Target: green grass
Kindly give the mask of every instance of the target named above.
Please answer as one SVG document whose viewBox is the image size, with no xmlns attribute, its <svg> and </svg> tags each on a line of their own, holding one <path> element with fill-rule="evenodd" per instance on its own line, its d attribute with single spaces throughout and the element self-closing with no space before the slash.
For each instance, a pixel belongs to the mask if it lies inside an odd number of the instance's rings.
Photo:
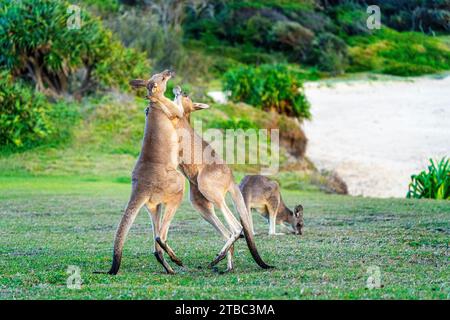
<svg viewBox="0 0 450 320">
<path fill-rule="evenodd" d="M 290 207 L 300 202 L 305 206 L 305 235 L 300 237 L 290 235 L 273 237 L 267 235 L 268 226 L 262 218 L 255 216 L 258 248 L 265 260 L 278 268 L 270 271 L 260 270 L 252 260 L 243 240 L 238 241 L 236 251 L 236 272 L 228 274 L 221 274 L 205 268 L 222 246 L 222 240 L 185 199 L 174 220 L 169 235 L 169 242 L 185 264 L 185 269 L 176 268 L 177 274 L 173 276 L 165 275 L 152 254 L 152 236 L 150 220 L 143 209 L 136 221 L 126 243 L 121 271 L 116 277 L 92 273 L 98 270 L 107 270 L 110 264 L 112 243 L 116 226 L 129 195 L 130 186 L 115 177 L 3 176 L 0 181 L 0 299 L 183 299 L 248 299 L 252 298 L 283 299 L 373 299 L 445 299 L 450 297 L 450 278 L 448 249 L 450 229 L 450 203 L 442 201 L 391 199 L 368 199 L 284 190 L 282 194 Z M 81 291 L 66 288 L 68 265 L 80 266 L 83 283 Z M 380 267 L 382 288 L 370 290 L 366 288 L 367 268 L 374 265 Z M 223 262 L 218 269 L 226 268 Z"/>
</svg>

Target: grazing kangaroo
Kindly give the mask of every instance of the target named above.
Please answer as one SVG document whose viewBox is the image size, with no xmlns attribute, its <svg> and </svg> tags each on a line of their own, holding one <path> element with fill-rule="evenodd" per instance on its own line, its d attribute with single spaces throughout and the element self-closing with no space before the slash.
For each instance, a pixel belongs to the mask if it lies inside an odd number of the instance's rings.
<svg viewBox="0 0 450 320">
<path fill-rule="evenodd" d="M 275 230 L 277 224 L 284 224 L 292 227 L 293 233 L 302 236 L 304 223 L 303 218 L 303 209 L 302 205 L 298 205 L 295 207 L 293 212 L 284 204 L 280 192 L 280 188 L 277 182 L 271 180 L 264 176 L 258 175 L 250 175 L 244 177 L 240 184 L 240 189 L 244 198 L 245 203 L 250 215 L 250 220 L 252 232 L 254 233 L 253 224 L 251 213 L 252 208 L 256 209 L 265 217 L 269 219 L 269 235 L 280 235 Z"/>
<path fill-rule="evenodd" d="M 196 134 L 189 122 L 191 112 L 209 107 L 207 104 L 195 103 L 186 95 L 182 93 L 180 88 L 176 87 L 174 91 L 176 103 L 184 108 L 184 117 L 177 122 L 176 126 L 181 139 L 190 144 L 188 146 L 181 141 L 180 150 L 182 154 L 180 160 L 180 170 L 190 182 L 190 199 L 193 206 L 201 213 L 202 217 L 212 225 L 222 236 L 226 243 L 216 258 L 210 265 L 212 267 L 227 256 L 227 271 L 231 271 L 233 267 L 232 257 L 233 253 L 233 244 L 240 236 L 243 230 L 249 248 L 253 258 L 261 268 L 272 268 L 263 261 L 258 252 L 250 228 L 249 216 L 240 191 L 234 180 L 232 170 L 222 161 L 217 161 L 217 157 L 209 144 Z M 225 195 L 229 192 L 241 219 L 242 226 L 226 204 Z M 220 208 L 231 231 L 224 226 L 215 213 L 214 207 Z M 196 161 L 197 154 L 193 154 L 193 150 L 202 153 L 201 161 Z M 206 149 L 213 152 L 205 152 Z"/>
<path fill-rule="evenodd" d="M 140 154 L 132 174 L 132 190 L 130 198 L 117 230 L 114 243 L 113 258 L 112 265 L 109 274 L 117 274 L 120 266 L 123 248 L 126 237 L 140 209 L 145 205 L 147 208 L 152 220 L 155 243 L 154 248 L 154 254 L 158 262 L 162 264 L 168 274 L 174 274 L 173 270 L 164 259 L 162 248 L 169 253 L 171 260 L 182 266 L 181 261 L 176 257 L 172 249 L 165 243 L 170 223 L 182 200 L 184 189 L 184 176 L 177 171 L 179 150 L 178 137 L 174 124 L 177 120 L 183 116 L 183 109 L 164 96 L 168 80 L 174 75 L 171 71 L 167 70 L 161 73 L 153 75 L 149 80 L 132 80 L 130 83 L 133 88 L 146 87 L 150 104 L 147 112 L 144 137 Z M 161 220 L 162 204 L 166 205 L 164 215 Z"/>
</svg>

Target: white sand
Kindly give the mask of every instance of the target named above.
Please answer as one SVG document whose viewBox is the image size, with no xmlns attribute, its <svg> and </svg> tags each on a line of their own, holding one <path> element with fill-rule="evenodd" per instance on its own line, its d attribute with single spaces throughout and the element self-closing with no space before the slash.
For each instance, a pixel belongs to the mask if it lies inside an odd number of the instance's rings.
<svg viewBox="0 0 450 320">
<path fill-rule="evenodd" d="M 387 80 L 334 82 L 331 87 L 320 82 L 305 84 L 306 93 L 312 107 L 312 121 L 303 124 L 309 140 L 307 155 L 320 169 L 335 170 L 348 185 L 350 194 L 377 197 L 405 197 L 411 174 L 416 173 L 425 168 L 430 157 L 437 158 L 450 155 L 450 76 L 443 79 L 422 78 L 406 81 Z"/>
</svg>

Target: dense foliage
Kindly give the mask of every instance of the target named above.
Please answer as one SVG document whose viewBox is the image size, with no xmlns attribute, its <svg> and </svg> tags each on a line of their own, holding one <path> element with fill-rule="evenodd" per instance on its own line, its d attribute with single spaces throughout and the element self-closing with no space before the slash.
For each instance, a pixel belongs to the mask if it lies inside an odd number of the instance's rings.
<svg viewBox="0 0 450 320">
<path fill-rule="evenodd" d="M 94 18 L 85 11 L 81 10 L 78 22 L 76 10 L 70 8 L 67 1 L 31 0 L 14 1 L 8 0 L 0 3 L 0 44 L 0 67 L 9 71 L 14 77 L 18 77 L 33 83 L 38 90 L 53 96 L 69 93 L 73 93 L 80 96 L 100 87 L 110 87 L 119 86 L 123 89 L 128 88 L 127 83 L 130 77 L 141 75 L 146 69 L 146 64 L 143 55 L 131 49 L 124 48 L 120 42 L 114 39 L 110 30 L 104 28 L 98 19 Z"/>
<path fill-rule="evenodd" d="M 437 162 L 430 159 L 430 164 L 428 167 L 428 171 L 423 171 L 416 175 L 412 175 L 408 193 L 407 194 L 407 198 L 424 198 L 446 200 L 450 200 L 450 159 L 444 158 Z"/>
<path fill-rule="evenodd" d="M 416 32 L 407 32 L 401 33 L 391 30 L 381 30 L 371 35 L 351 37 L 348 41 L 353 46 L 350 51 L 351 66 L 348 71 L 372 71 L 402 76 L 415 76 L 423 74 L 446 70 L 450 70 L 450 49 L 438 40 Z"/>
<path fill-rule="evenodd" d="M 188 39 L 197 39 L 207 44 L 209 48 L 216 48 L 215 53 L 227 55 L 227 46 L 239 47 L 240 54 L 237 58 L 243 63 L 267 63 L 269 59 L 261 53 L 281 53 L 284 58 L 290 62 L 317 66 L 320 70 L 333 74 L 356 70 L 373 71 L 397 75 L 416 75 L 439 71 L 450 68 L 448 61 L 448 50 L 437 40 L 429 41 L 422 33 L 449 32 L 450 4 L 448 0 L 430 1 L 376 1 L 372 3 L 380 6 L 384 33 L 368 29 L 367 22 L 369 15 L 366 10 L 368 5 L 366 1 L 353 0 L 255 1 L 242 1 L 234 0 L 228 1 L 207 1 L 208 7 L 201 12 L 190 10 L 184 25 Z M 359 64 L 365 63 L 361 52 L 367 50 L 365 37 L 378 39 L 380 43 L 386 40 L 393 48 L 395 57 L 387 57 L 386 53 L 372 50 L 370 58 L 381 60 L 385 59 L 399 64 L 391 67 L 380 68 L 376 65 L 366 64 L 366 68 L 360 68 Z M 414 62 L 410 63 L 410 47 L 424 46 L 425 50 L 416 52 Z M 398 32 L 389 32 L 390 28 L 406 31 L 416 31 L 421 33 L 411 33 L 404 37 Z M 349 60 L 349 50 L 354 54 Z"/>
<path fill-rule="evenodd" d="M 64 103 L 50 104 L 42 93 L 36 92 L 21 81 L 13 81 L 11 76 L 6 71 L 0 72 L 0 103 L 1 107 L 0 120 L 0 146 L 10 148 L 20 148 L 33 146 L 41 143 L 45 141 L 50 142 L 60 142 L 68 137 L 69 131 L 78 116 L 77 111 Z"/>
<path fill-rule="evenodd" d="M 275 111 L 279 113 L 308 119 L 310 118 L 309 105 L 303 92 L 303 84 L 299 74 L 282 64 L 275 65 L 263 65 L 256 67 L 244 66 L 229 70 L 224 76 L 224 90 L 230 91 L 232 101 L 242 101 L 267 111 Z"/>
<path fill-rule="evenodd" d="M 197 78 L 210 79 L 242 63 L 254 65 L 289 62 L 319 69 L 326 74 L 337 75 L 350 71 L 372 71 L 403 76 L 424 74 L 448 69 L 448 48 L 438 39 L 432 40 L 422 34 L 444 34 L 449 32 L 450 7 L 448 0 L 420 1 L 394 0 L 373 1 L 371 5 L 377 5 L 381 8 L 382 32 L 367 28 L 367 20 L 370 15 L 367 11 L 368 3 L 364 0 L 244 0 L 120 0 L 121 10 L 111 4 L 109 14 L 103 13 L 104 19 L 108 21 L 108 25 L 126 45 L 146 52 L 157 68 L 175 67 L 184 79 L 191 80 Z M 378 40 L 372 42 L 387 42 L 395 57 L 390 57 L 375 48 L 367 48 L 366 37 Z M 97 9 L 104 12 L 105 2 L 93 0 L 83 0 L 91 7 L 98 2 Z M 426 49 L 416 52 L 415 61 L 410 62 L 410 47 L 421 47 Z M 392 29 L 412 32 L 406 37 Z M 385 61 L 390 67 L 379 68 Z M 369 53 L 369 63 L 362 56 Z"/>
</svg>

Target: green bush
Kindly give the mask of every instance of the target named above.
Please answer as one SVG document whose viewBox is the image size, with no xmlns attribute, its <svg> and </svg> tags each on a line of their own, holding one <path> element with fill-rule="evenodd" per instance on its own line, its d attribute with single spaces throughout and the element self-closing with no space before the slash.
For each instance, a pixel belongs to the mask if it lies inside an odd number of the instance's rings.
<svg viewBox="0 0 450 320">
<path fill-rule="evenodd" d="M 55 96 L 71 93 L 82 95 L 98 88 L 120 87 L 125 90 L 129 89 L 128 82 L 130 78 L 140 76 L 146 71 L 148 66 L 144 56 L 131 49 L 126 49 L 119 41 L 114 39 L 112 33 L 103 27 L 99 19 L 93 17 L 82 9 L 80 13 L 80 28 L 69 28 L 71 22 L 76 22 L 76 13 L 69 10 L 69 5 L 67 1 L 33 0 L 12 1 L 8 0 L 0 2 L 0 68 L 6 69 L 12 74 L 33 83 L 39 91 Z"/>
<path fill-rule="evenodd" d="M 309 119 L 310 117 L 309 104 L 303 92 L 303 84 L 299 73 L 293 71 L 287 65 L 281 64 L 276 64 L 272 65 L 262 65 L 258 67 L 244 66 L 232 69 L 225 73 L 223 85 L 224 90 L 231 92 L 231 100 L 246 102 L 258 108 L 268 111 L 275 111 L 281 114 Z"/>
<path fill-rule="evenodd" d="M 348 42 L 351 47 L 349 50 L 351 62 L 351 67 L 349 71 L 355 72 L 364 71 L 372 71 L 401 76 L 416 76 L 429 73 L 433 73 L 450 69 L 450 49 L 438 38 L 434 38 L 415 32 L 407 32 L 401 33 L 385 28 L 369 36 L 359 37 L 349 37 Z"/>
<path fill-rule="evenodd" d="M 407 194 L 407 198 L 424 198 L 446 200 L 450 200 L 450 159 L 444 157 L 438 163 L 430 159 L 430 164 L 428 167 L 428 171 L 423 171 L 416 175 L 411 175 L 411 182 L 409 186 L 409 190 Z"/>
<path fill-rule="evenodd" d="M 296 22 L 290 21 L 278 21 L 271 29 L 270 37 L 274 47 L 279 48 L 284 48 L 284 51 L 289 52 L 294 59 L 298 61 L 306 61 L 309 53 L 309 49 L 311 46 L 315 35 L 312 31 L 307 28 Z"/>
<path fill-rule="evenodd" d="M 36 92 L 21 81 L 13 82 L 12 78 L 7 72 L 3 71 L 0 75 L 0 147 L 5 148 L 14 149 L 28 147 L 48 142 L 56 143 L 68 138 L 70 134 L 70 130 L 77 119 L 77 111 L 63 103 L 49 104 L 43 94 Z"/>
<path fill-rule="evenodd" d="M 349 2 L 342 5 L 336 6 L 333 10 L 336 16 L 336 21 L 338 26 L 340 26 L 346 35 L 364 35 L 369 33 L 370 31 L 367 27 L 366 21 L 368 16 L 366 12 L 366 6 L 361 6 L 353 2 Z"/>
<path fill-rule="evenodd" d="M 345 42 L 341 39 L 334 35 L 330 33 L 323 33 L 316 38 L 313 42 L 312 59 L 311 59 L 314 64 L 318 66 L 320 70 L 328 72 L 334 75 L 338 75 L 344 73 L 348 65 L 349 60 L 348 55 L 347 46 Z"/>
</svg>

